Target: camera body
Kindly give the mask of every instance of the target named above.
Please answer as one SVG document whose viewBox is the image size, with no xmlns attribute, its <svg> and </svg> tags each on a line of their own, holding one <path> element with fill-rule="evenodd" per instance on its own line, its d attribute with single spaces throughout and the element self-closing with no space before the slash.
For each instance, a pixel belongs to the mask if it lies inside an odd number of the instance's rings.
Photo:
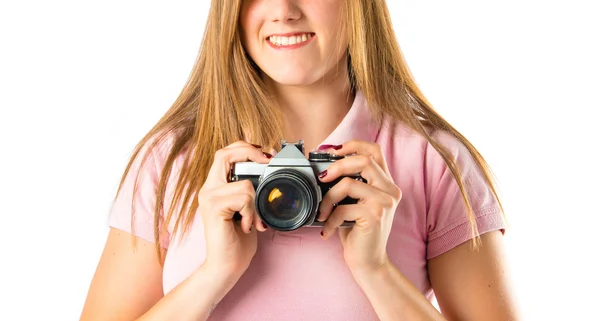
<svg viewBox="0 0 600 321">
<path fill-rule="evenodd" d="M 289 143 L 282 141 L 282 150 L 274 156 L 268 164 L 261 164 L 253 162 L 241 162 L 235 163 L 230 174 L 229 181 L 251 180 L 256 192 L 255 203 L 257 212 L 261 219 L 267 226 L 280 231 L 292 231 L 302 227 L 324 226 L 324 222 L 316 221 L 318 207 L 324 196 L 337 182 L 346 177 L 366 182 L 359 174 L 340 177 L 329 183 L 320 182 L 318 178 L 319 173 L 327 169 L 336 161 L 346 157 L 318 151 L 310 152 L 307 159 L 304 154 L 304 143 L 301 139 L 298 143 Z M 358 200 L 347 197 L 335 205 L 350 204 L 356 204 Z M 342 226 L 352 226 L 353 221 L 345 221 Z"/>
</svg>

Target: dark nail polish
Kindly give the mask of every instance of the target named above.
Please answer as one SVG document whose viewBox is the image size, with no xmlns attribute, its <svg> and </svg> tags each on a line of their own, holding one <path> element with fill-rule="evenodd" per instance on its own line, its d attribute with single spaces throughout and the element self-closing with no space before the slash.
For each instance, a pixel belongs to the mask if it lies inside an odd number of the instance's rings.
<svg viewBox="0 0 600 321">
<path fill-rule="evenodd" d="M 264 153 L 264 155 L 266 158 L 271 159 L 273 156 L 272 155 L 268 153 Z"/>
<path fill-rule="evenodd" d="M 320 233 L 321 236 L 324 236 L 324 234 L 322 230 Z"/>
<path fill-rule="evenodd" d="M 262 225 L 264 229 L 267 229 L 267 227 L 265 223 L 263 222 L 261 222 Z"/>
<path fill-rule="evenodd" d="M 260 145 L 254 144 L 250 144 L 256 148 L 262 148 L 262 146 Z"/>
<path fill-rule="evenodd" d="M 326 144 L 318 147 L 318 150 L 324 150 L 332 148 L 336 150 L 338 150 L 342 148 L 342 145 L 336 145 Z"/>
<path fill-rule="evenodd" d="M 324 178 L 327 174 L 327 170 L 325 170 L 319 173 L 319 178 Z"/>
<path fill-rule="evenodd" d="M 333 147 L 333 145 L 327 144 L 325 145 L 320 145 L 318 148 L 318 150 L 323 150 L 328 149 Z"/>
</svg>

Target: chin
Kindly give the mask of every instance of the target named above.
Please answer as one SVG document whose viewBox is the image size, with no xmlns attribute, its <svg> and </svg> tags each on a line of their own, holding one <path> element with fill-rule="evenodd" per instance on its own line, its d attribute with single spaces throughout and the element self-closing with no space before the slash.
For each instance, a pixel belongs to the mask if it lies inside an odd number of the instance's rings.
<svg viewBox="0 0 600 321">
<path fill-rule="evenodd" d="M 313 84 L 321 78 L 320 76 L 313 73 L 309 73 L 292 70 L 282 70 L 274 72 L 265 72 L 268 77 L 272 79 L 272 81 L 278 84 L 290 86 L 307 86 Z"/>
</svg>

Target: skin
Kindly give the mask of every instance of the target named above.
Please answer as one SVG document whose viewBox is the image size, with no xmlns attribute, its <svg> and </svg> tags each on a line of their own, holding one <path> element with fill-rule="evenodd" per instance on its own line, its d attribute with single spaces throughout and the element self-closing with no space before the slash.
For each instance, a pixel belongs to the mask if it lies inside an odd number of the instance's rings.
<svg viewBox="0 0 600 321">
<path fill-rule="evenodd" d="M 345 55 L 348 39 L 342 35 L 346 34 L 339 26 L 339 21 L 330 17 L 336 17 L 341 9 L 342 2 L 337 0 L 306 0 L 302 1 L 260 0 L 244 0 L 242 6 L 240 17 L 242 43 L 251 57 L 263 72 L 263 79 L 269 91 L 276 97 L 283 112 L 288 141 L 304 140 L 306 152 L 312 150 L 337 127 L 351 106 L 354 98 L 349 91 L 350 84 L 348 80 Z M 309 45 L 293 50 L 275 50 L 268 45 L 267 37 L 274 34 L 282 34 L 290 32 L 310 32 L 316 35 Z"/>
<path fill-rule="evenodd" d="M 465 243 L 427 262 L 429 276 L 443 314 L 439 313 L 387 258 L 386 245 L 395 211 L 402 198 L 402 192 L 393 182 L 381 149 L 378 145 L 359 141 L 349 141 L 336 148 L 335 152 L 340 155 L 357 154 L 334 163 L 320 178 L 324 183 L 340 176 L 360 172 L 369 183 L 344 180 L 329 191 L 320 206 L 321 215 L 319 219 L 327 221 L 323 229 L 323 238 L 327 239 L 338 230 L 343 247 L 345 260 L 357 283 L 363 291 L 381 320 L 517 320 L 518 316 L 507 274 L 502 238 L 498 231 L 482 235 L 483 248 L 475 252 Z M 196 217 L 212 232 L 206 235 L 207 257 L 204 263 L 185 280 L 163 297 L 161 264 L 157 263 L 154 245 L 137 237 L 137 248 L 133 248 L 130 235 L 115 229 L 111 229 L 82 313 L 81 320 L 204 320 L 209 316 L 212 308 L 229 292 L 245 271 L 256 251 L 258 233 L 265 230 L 254 209 L 254 191 L 248 183 L 227 183 L 227 174 L 234 162 L 249 160 L 266 164 L 270 158 L 262 150 L 245 142 L 239 141 L 217 152 L 207 180 L 200 191 L 200 207 Z M 307 150 L 312 150 L 337 126 L 350 107 L 349 89 L 343 51 L 334 45 L 337 23 L 331 17 L 338 13 L 343 2 L 338 0 L 248 0 L 243 2 L 241 17 L 243 43 L 251 57 L 263 71 L 263 77 L 269 89 L 277 98 L 287 118 L 287 141 L 305 140 Z M 295 51 L 276 51 L 265 42 L 270 34 L 309 30 L 317 35 L 312 43 Z M 347 196 L 361 200 L 355 205 L 339 206 L 334 209 L 333 204 Z M 336 229 L 345 220 L 355 220 L 356 224 L 350 229 Z M 240 225 L 233 224 L 232 217 L 237 210 L 244 216 Z M 190 233 L 198 229 L 198 224 L 193 224 Z"/>
</svg>

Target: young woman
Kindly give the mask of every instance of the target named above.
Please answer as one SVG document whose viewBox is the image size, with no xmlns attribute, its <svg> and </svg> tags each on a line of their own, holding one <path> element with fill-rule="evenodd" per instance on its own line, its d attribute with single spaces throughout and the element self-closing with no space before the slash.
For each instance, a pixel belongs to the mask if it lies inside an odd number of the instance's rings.
<svg viewBox="0 0 600 321">
<path fill-rule="evenodd" d="M 201 52 L 190 78 L 174 105 L 139 144 L 123 177 L 110 218 L 111 229 L 80 319 L 86 320 L 512 320 L 518 317 L 505 271 L 502 237 L 505 227 L 502 210 L 486 163 L 470 142 L 433 110 L 411 77 L 398 46 L 384 0 L 213 0 Z M 292 142 L 304 141 L 305 152 L 321 149 L 345 157 L 315 176 L 323 183 L 336 181 L 317 208 L 323 227 L 304 227 L 285 232 L 266 225 L 256 211 L 254 186 L 247 180 L 231 182 L 228 175 L 236 162 L 249 161 L 268 165 L 283 141 Z M 346 178 L 337 182 L 336 178 L 359 173 L 367 182 Z M 356 204 L 335 205 L 348 196 L 359 200 Z M 356 221 L 351 227 L 340 227 L 344 221 Z M 437 298 L 441 313 L 430 303 Z M 238 211 L 241 221 L 232 218 Z"/>
</svg>

